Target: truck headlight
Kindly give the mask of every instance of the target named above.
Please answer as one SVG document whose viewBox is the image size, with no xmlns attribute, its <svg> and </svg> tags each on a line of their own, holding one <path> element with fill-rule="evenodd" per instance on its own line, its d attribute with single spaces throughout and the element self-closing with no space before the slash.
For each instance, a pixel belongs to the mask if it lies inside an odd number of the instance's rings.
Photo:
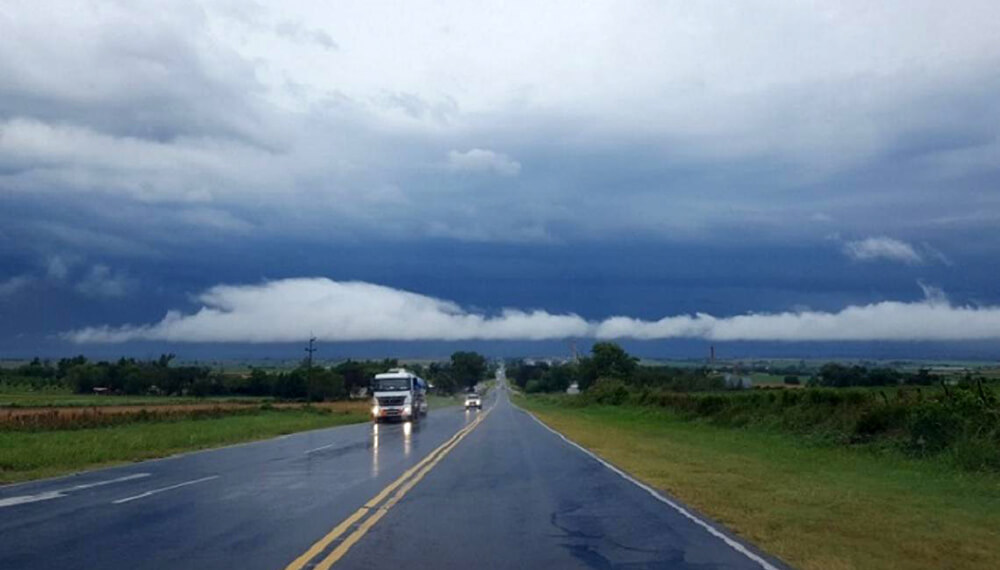
<svg viewBox="0 0 1000 570">
<path fill-rule="evenodd" d="M 379 411 L 379 407 L 378 405 L 374 405 L 371 410 L 373 416 L 374 415 L 378 415 Z"/>
<path fill-rule="evenodd" d="M 403 414 L 406 415 L 411 415 L 412 409 L 410 405 L 405 405 L 403 409 Z"/>
</svg>

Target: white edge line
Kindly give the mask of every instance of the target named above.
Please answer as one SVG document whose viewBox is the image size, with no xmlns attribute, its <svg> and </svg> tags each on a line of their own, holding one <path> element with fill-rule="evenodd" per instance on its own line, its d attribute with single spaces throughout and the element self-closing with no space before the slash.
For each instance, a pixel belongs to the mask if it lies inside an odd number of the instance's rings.
<svg viewBox="0 0 1000 570">
<path fill-rule="evenodd" d="M 543 427 L 625 479 L 646 491 L 656 499 L 666 504 L 710 533 L 721 540 L 734 549 L 759 564 L 766 570 L 781 570 L 750 550 L 746 546 L 722 533 L 712 525 L 692 513 L 676 502 L 662 495 L 658 491 L 628 474 L 541 421 L 533 414 L 517 406 L 519 408 Z"/>
<path fill-rule="evenodd" d="M 120 504 L 143 498 L 170 490 L 207 481 L 219 478 L 219 475 L 214 475 L 194 480 L 184 482 L 170 486 L 152 490 L 133 496 L 112 501 L 112 504 Z"/>
</svg>

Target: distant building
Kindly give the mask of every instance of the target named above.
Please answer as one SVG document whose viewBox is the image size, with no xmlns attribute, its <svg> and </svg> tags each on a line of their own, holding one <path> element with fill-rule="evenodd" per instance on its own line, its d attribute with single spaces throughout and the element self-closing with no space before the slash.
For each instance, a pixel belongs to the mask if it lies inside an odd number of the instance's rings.
<svg viewBox="0 0 1000 570">
<path fill-rule="evenodd" d="M 572 382 L 569 386 L 566 391 L 566 393 L 571 395 L 575 395 L 580 393 L 578 382 Z"/>
</svg>

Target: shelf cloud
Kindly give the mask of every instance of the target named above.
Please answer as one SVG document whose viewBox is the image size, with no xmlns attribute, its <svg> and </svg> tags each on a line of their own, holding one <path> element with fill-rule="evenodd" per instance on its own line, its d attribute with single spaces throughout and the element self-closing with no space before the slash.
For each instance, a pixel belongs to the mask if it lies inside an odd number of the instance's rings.
<svg viewBox="0 0 1000 570">
<path fill-rule="evenodd" d="M 505 309 L 494 315 L 475 313 L 453 302 L 421 294 L 359 281 L 339 282 L 324 278 L 292 278 L 250 285 L 218 285 L 196 296 L 202 307 L 192 314 L 171 311 L 157 324 L 88 327 L 63 334 L 74 343 L 118 343 L 137 340 L 184 342 L 294 342 L 311 333 L 327 341 L 417 340 L 536 340 L 587 337 L 602 339 L 646 339 L 699 338 L 713 340 L 804 341 L 940 341 L 1000 339 L 1000 306 L 958 306 L 951 304 L 940 290 L 924 285 L 925 299 L 912 302 L 889 301 L 849 306 L 834 312 L 808 310 L 718 317 L 703 313 L 670 316 L 654 321 L 618 316 L 591 322 L 575 314 L 552 314 L 542 310 Z"/>
</svg>

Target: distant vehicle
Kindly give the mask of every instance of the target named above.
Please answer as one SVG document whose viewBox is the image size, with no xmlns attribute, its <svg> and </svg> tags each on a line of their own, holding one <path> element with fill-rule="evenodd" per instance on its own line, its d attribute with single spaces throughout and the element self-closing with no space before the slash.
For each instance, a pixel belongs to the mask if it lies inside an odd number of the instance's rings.
<svg viewBox="0 0 1000 570">
<path fill-rule="evenodd" d="M 371 385 L 371 390 L 373 397 L 372 418 L 376 423 L 385 420 L 417 421 L 422 416 L 427 416 L 428 406 L 426 398 L 427 382 L 404 368 L 395 368 L 384 373 L 375 375 Z"/>
<path fill-rule="evenodd" d="M 476 393 L 471 393 L 466 395 L 465 402 L 465 408 L 468 409 L 473 408 L 482 409 L 482 403 L 481 396 Z"/>
</svg>

